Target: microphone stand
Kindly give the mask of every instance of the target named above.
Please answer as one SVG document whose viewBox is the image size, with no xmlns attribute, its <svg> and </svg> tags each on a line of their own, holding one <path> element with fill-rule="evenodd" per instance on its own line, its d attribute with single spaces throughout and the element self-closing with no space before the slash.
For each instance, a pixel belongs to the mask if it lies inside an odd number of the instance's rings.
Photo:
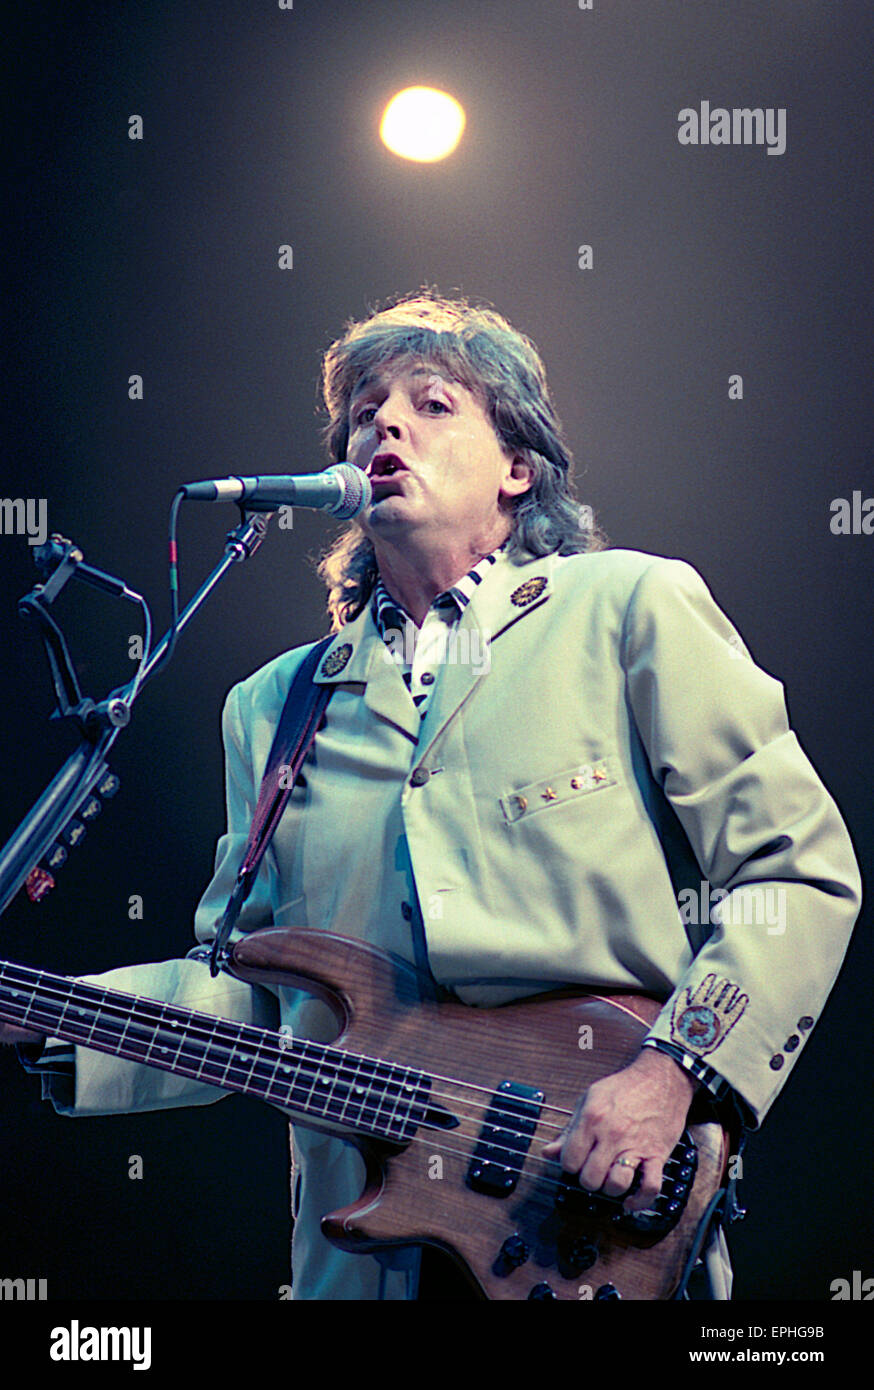
<svg viewBox="0 0 874 1390">
<path fill-rule="evenodd" d="M 73 845 L 85 833 L 81 821 L 71 826 L 78 812 L 89 820 L 101 810 L 101 796 L 107 800 L 118 790 L 119 782 L 105 759 L 120 732 L 129 724 L 133 703 L 160 666 L 171 643 L 171 633 L 168 629 L 145 665 L 130 682 L 97 703 L 82 695 L 64 638 L 48 609 L 71 578 L 77 577 L 117 595 L 142 602 L 123 582 L 83 564 L 83 554 L 73 543 L 54 536 L 46 550 L 62 560 L 45 584 L 39 584 L 19 602 L 19 613 L 39 626 L 48 656 L 58 707 L 51 717 L 72 719 L 82 735 L 81 743 L 57 773 L 0 852 L 0 915 L 54 845 L 53 857 L 59 865 L 67 856 L 59 840 L 67 830 L 67 843 Z M 252 557 L 263 541 L 272 512 L 247 516 L 241 507 L 241 523 L 227 534 L 224 556 L 181 613 L 172 640 L 181 633 L 231 566 Z M 43 892 L 55 884 L 49 873 L 45 873 Z"/>
</svg>

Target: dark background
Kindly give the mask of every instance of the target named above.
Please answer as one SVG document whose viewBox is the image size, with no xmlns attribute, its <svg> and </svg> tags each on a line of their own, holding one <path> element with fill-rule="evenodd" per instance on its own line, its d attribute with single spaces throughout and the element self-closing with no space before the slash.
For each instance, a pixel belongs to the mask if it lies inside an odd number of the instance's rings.
<svg viewBox="0 0 874 1390">
<path fill-rule="evenodd" d="M 303 472 L 323 465 L 316 388 L 320 355 L 348 317 L 424 283 L 489 301 L 539 344 L 578 465 L 578 487 L 616 544 L 685 558 L 700 569 L 762 666 L 786 682 L 794 728 L 847 818 L 864 868 L 871 861 L 870 600 L 874 537 L 832 535 L 829 502 L 871 486 L 870 155 L 866 93 L 872 23 L 868 4 L 806 0 L 673 3 L 502 0 L 301 0 L 288 12 L 269 0 L 22 5 L 6 52 L 15 235 L 8 256 L 11 417 L 1 495 L 48 498 L 50 525 L 151 600 L 159 632 L 167 622 L 165 525 L 171 496 L 182 480 L 239 472 Z M 281 1116 L 237 1097 L 206 1109 L 78 1122 L 56 1116 L 9 1051 L 0 1058 L 0 1277 L 47 1277 L 50 1298 L 274 1299 L 289 1275 L 285 1129 Z M 3 919 L 2 955 L 73 973 L 183 954 L 224 816 L 219 714 L 228 687 L 282 650 L 326 631 L 321 588 L 308 563 L 333 532 L 323 516 L 295 512 L 293 532 L 276 530 L 251 565 L 234 571 L 141 702 L 112 760 L 124 787 L 39 907 L 17 899 Z M 824 1018 L 762 1132 L 750 1143 L 740 1193 L 751 1215 L 732 1237 L 739 1299 L 828 1299 L 831 1280 L 871 1267 L 870 940 L 863 920 Z M 24 537 L 0 536 L 2 838 L 6 838 L 73 745 L 73 731 L 46 723 L 52 704 L 41 646 L 16 618 L 16 601 L 38 578 Z M 386 152 L 375 135 L 382 105 L 398 88 L 422 82 L 451 90 L 467 109 L 468 131 L 456 155 L 438 166 L 414 166 Z M 72 585 L 57 606 L 85 692 L 97 697 L 132 674 L 127 638 L 140 628 L 134 608 Z M 678 110 L 706 99 L 715 105 L 787 107 L 787 152 L 778 158 L 761 147 L 685 148 L 676 139 Z M 183 597 L 217 560 L 233 507 L 182 509 Z M 593 244 L 594 270 L 577 269 L 579 244 Z M 279 244 L 294 246 L 294 270 L 277 269 Z M 130 374 L 144 376 L 144 401 L 128 400 Z M 728 400 L 730 374 L 743 375 L 744 400 Z M 144 118 L 144 140 L 127 139 L 131 113 Z M 143 896 L 144 920 L 128 920 L 128 897 Z M 130 1154 L 143 1156 L 144 1180 L 128 1179 Z"/>
</svg>

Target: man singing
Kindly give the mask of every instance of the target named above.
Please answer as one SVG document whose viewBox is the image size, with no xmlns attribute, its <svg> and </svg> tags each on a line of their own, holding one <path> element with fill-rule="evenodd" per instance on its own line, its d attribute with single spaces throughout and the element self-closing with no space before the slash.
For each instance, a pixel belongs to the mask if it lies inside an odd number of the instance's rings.
<svg viewBox="0 0 874 1390">
<path fill-rule="evenodd" d="M 782 686 L 755 664 L 695 570 L 680 560 L 603 547 L 587 512 L 572 496 L 570 458 L 534 345 L 497 314 L 421 293 L 350 326 L 326 354 L 323 380 L 332 461 L 348 460 L 370 476 L 374 500 L 321 561 L 335 633 L 314 679 L 333 688 L 326 716 L 238 923 L 236 936 L 267 925 L 317 927 L 364 939 L 420 967 L 448 997 L 485 1006 L 560 986 L 649 992 L 665 1003 L 632 1064 L 588 1088 L 564 1132 L 543 1150 L 588 1189 L 626 1198 L 628 1210 L 650 1206 L 696 1091 L 703 1088 L 751 1129 L 759 1126 L 801 1052 L 836 978 L 859 905 L 860 884 L 852 848 L 841 818 L 787 723 Z M 356 1199 L 364 1185 L 364 1163 L 354 1145 L 295 1126 L 293 1297 L 305 1299 L 415 1298 L 419 1255 L 391 1259 L 341 1252 L 321 1236 L 319 1217 Z M 269 750 L 291 680 L 310 647 L 287 652 L 232 689 L 223 714 L 229 824 L 194 925 L 201 943 L 211 941 L 239 867 Z M 81 1116 L 206 1102 L 221 1095 L 212 1087 L 50 1040 L 30 1062 L 59 1110 Z M 195 958 L 110 972 L 102 982 L 139 993 L 328 1041 L 336 1030 L 325 1005 L 297 991 L 252 989 L 226 975 L 211 981 L 201 950 Z M 713 1297 L 729 1297 L 730 1279 L 722 1231 L 713 1227 L 704 1249 Z M 703 897 L 708 911 L 680 910 Z"/>
</svg>

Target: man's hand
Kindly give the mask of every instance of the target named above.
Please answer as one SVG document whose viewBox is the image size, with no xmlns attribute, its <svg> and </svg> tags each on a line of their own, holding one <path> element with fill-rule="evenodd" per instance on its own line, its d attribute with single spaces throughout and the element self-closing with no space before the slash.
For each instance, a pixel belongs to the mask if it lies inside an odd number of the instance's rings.
<svg viewBox="0 0 874 1390">
<path fill-rule="evenodd" d="M 618 1198 L 632 1185 L 637 1168 L 641 1170 L 641 1185 L 625 1205 L 628 1211 L 650 1208 L 661 1187 L 663 1165 L 683 1132 L 691 1099 L 699 1083 L 665 1054 L 646 1047 L 630 1066 L 593 1084 L 578 1104 L 570 1124 L 558 1138 L 544 1146 L 543 1153 L 546 1158 L 560 1158 L 562 1169 L 578 1175 L 582 1187 Z"/>
<path fill-rule="evenodd" d="M 23 1029 L 4 1023 L 0 1023 L 0 1044 L 35 1044 L 44 1040 L 45 1035 L 31 1030 Z"/>
</svg>

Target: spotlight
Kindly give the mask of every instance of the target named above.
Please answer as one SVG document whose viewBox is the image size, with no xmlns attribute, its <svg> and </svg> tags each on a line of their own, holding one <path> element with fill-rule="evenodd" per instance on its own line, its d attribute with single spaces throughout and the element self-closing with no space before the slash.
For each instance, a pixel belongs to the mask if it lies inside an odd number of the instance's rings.
<svg viewBox="0 0 874 1390">
<path fill-rule="evenodd" d="M 454 98 L 443 91 L 426 87 L 409 87 L 395 95 L 385 109 L 380 126 L 380 136 L 387 148 L 401 157 L 420 162 L 434 162 L 444 158 L 453 152 L 460 141 L 466 122 L 464 110 Z"/>
</svg>

